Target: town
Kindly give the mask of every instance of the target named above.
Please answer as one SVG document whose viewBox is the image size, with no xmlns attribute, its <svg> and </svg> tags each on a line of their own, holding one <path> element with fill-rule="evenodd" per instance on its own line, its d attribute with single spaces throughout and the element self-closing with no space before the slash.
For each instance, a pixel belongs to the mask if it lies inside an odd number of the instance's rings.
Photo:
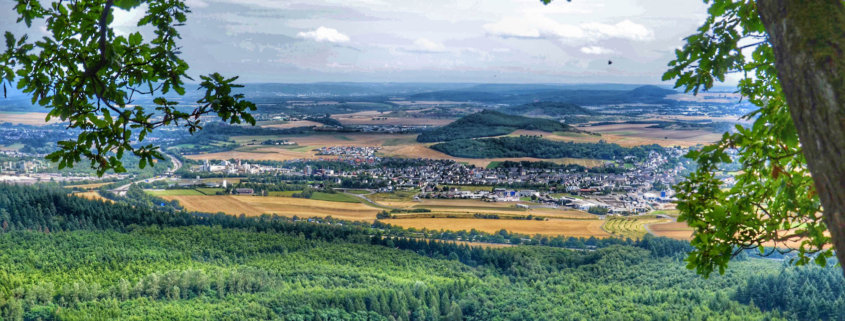
<svg viewBox="0 0 845 321">
<path fill-rule="evenodd" d="M 376 156 L 377 147 L 336 146 L 319 148 L 319 155 L 334 156 L 339 158 L 311 160 L 294 160 L 275 165 L 263 165 L 240 160 L 226 161 L 205 161 L 188 169 L 187 177 L 202 173 L 236 177 L 252 175 L 271 176 L 283 176 L 296 180 L 320 180 L 338 185 L 345 180 L 354 180 L 377 187 L 379 192 L 391 192 L 399 190 L 419 190 L 415 198 L 474 199 L 491 202 L 514 202 L 531 203 L 523 206 L 538 206 L 567 207 L 599 214 L 632 214 L 643 213 L 669 206 L 674 199 L 670 186 L 676 183 L 685 169 L 683 163 L 679 161 L 686 152 L 685 148 L 665 148 L 665 153 L 651 152 L 646 159 L 638 160 L 629 157 L 616 161 L 608 161 L 599 169 L 589 169 L 578 166 L 563 166 L 548 168 L 520 166 L 481 168 L 449 160 L 417 159 L 405 166 L 379 166 L 389 160 Z M 318 163 L 327 162 L 349 163 L 349 169 L 321 168 Z M 488 189 L 463 189 L 462 186 L 488 186 Z"/>
</svg>

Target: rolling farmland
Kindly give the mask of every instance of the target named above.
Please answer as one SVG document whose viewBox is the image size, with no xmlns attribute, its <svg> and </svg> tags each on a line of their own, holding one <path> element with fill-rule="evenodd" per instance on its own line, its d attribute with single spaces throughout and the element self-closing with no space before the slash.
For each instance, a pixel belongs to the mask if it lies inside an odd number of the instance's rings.
<svg viewBox="0 0 845 321">
<path fill-rule="evenodd" d="M 600 228 L 605 221 L 597 220 L 581 220 L 551 219 L 547 221 L 525 220 L 487 219 L 425 218 L 415 218 L 411 219 L 386 219 L 382 222 L 407 228 L 459 231 L 464 230 L 468 231 L 474 229 L 490 233 L 495 233 L 503 229 L 514 233 L 529 234 L 558 235 L 578 237 L 589 237 L 593 236 L 601 238 L 612 236 Z"/>
<path fill-rule="evenodd" d="M 624 217 L 608 217 L 602 227 L 607 232 L 617 237 L 637 239 L 641 238 L 648 233 L 647 225 L 652 227 L 657 224 L 671 222 L 671 219 L 659 218 L 650 215 L 648 216 Z"/>
<path fill-rule="evenodd" d="M 166 195 L 161 197 L 168 200 L 177 200 L 186 210 L 213 213 L 221 212 L 232 215 L 244 214 L 250 216 L 258 216 L 264 214 L 276 214 L 281 216 L 318 217 L 330 216 L 348 220 L 370 221 L 374 220 L 379 210 L 360 203 L 329 201 L 288 197 L 266 196 L 245 196 L 225 195 L 217 196 L 195 195 Z"/>
</svg>

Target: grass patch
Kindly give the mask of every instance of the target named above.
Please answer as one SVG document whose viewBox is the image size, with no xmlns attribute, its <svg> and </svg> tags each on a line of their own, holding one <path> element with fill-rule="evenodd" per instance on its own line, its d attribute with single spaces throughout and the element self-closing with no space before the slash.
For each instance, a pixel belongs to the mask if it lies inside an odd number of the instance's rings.
<svg viewBox="0 0 845 321">
<path fill-rule="evenodd" d="M 217 192 L 222 192 L 226 189 L 220 188 L 196 188 L 195 190 L 205 195 L 216 195 Z"/>
<path fill-rule="evenodd" d="M 412 137 L 406 137 L 404 138 L 391 138 L 386 140 L 381 144 L 384 146 L 399 146 L 401 145 L 412 144 L 416 142 L 416 139 Z"/>
<path fill-rule="evenodd" d="M 197 190 L 191 189 L 171 189 L 169 190 L 145 190 L 145 192 L 151 195 L 156 196 L 178 196 L 199 195 L 205 195 Z"/>
<path fill-rule="evenodd" d="M 293 197 L 291 196 L 296 193 L 300 193 L 303 191 L 268 191 L 268 196 L 290 197 Z"/>
<path fill-rule="evenodd" d="M 354 189 L 350 189 L 352 190 L 346 190 L 345 192 L 352 194 L 368 194 L 371 192 L 367 190 Z"/>
<path fill-rule="evenodd" d="M 342 135 L 334 135 L 333 137 L 340 140 L 348 141 L 352 141 L 354 140 L 346 136 Z"/>
<path fill-rule="evenodd" d="M 554 135 L 564 137 L 582 137 L 587 135 L 581 133 L 575 132 L 569 132 L 557 131 L 553 133 Z"/>
<path fill-rule="evenodd" d="M 361 199 L 353 196 L 341 193 L 333 193 L 317 192 L 313 192 L 313 193 L 310 199 L 315 200 L 330 201 L 334 202 L 357 203 L 361 203 Z"/>
<path fill-rule="evenodd" d="M 376 193 L 368 196 L 371 200 L 376 201 L 413 201 L 414 197 L 418 194 L 419 190 L 411 190 L 409 191 L 395 191 L 391 193 Z"/>
<path fill-rule="evenodd" d="M 650 212 L 650 214 L 659 215 L 663 215 L 676 216 L 680 214 L 679 210 L 673 209 L 669 210 L 657 210 Z"/>
</svg>

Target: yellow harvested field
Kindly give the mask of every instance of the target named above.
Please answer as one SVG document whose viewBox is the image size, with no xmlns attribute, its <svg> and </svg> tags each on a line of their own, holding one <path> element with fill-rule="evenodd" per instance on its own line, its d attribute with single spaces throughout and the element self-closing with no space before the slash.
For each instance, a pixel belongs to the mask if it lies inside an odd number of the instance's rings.
<svg viewBox="0 0 845 321">
<path fill-rule="evenodd" d="M 598 220 L 579 220 L 551 219 L 546 221 L 524 220 L 452 218 L 415 218 L 411 219 L 386 219 L 380 221 L 390 224 L 407 228 L 415 228 L 419 229 L 426 228 L 432 230 L 446 230 L 457 231 L 464 230 L 468 231 L 474 229 L 490 233 L 494 233 L 504 229 L 514 233 L 529 234 L 560 235 L 578 237 L 588 237 L 593 236 L 603 238 L 612 236 L 601 229 L 601 225 L 605 222 Z"/>
<path fill-rule="evenodd" d="M 567 209 L 543 208 L 525 209 L 516 207 L 517 202 L 487 202 L 478 200 L 464 199 L 423 199 L 419 201 L 415 201 L 402 199 L 393 199 L 381 196 L 384 194 L 373 194 L 368 197 L 382 205 L 392 207 L 409 209 L 422 208 L 430 209 L 434 214 L 497 214 L 515 216 L 525 216 L 529 215 L 558 218 L 577 219 L 597 219 L 597 216 L 586 212 Z M 428 213 L 420 213 L 420 215 L 424 215 Z"/>
<path fill-rule="evenodd" d="M 653 128 L 646 128 L 649 124 L 622 124 L 618 125 L 612 125 L 579 127 L 581 129 L 602 134 L 600 136 L 578 133 L 571 133 L 567 132 L 554 134 L 540 131 L 518 130 L 510 135 L 541 135 L 545 138 L 551 140 L 587 143 L 594 143 L 601 140 L 627 147 L 655 144 L 663 146 L 682 146 L 687 147 L 702 144 L 708 144 L 716 141 L 721 138 L 720 134 L 702 130 L 669 130 Z"/>
<path fill-rule="evenodd" d="M 385 117 L 386 113 L 381 113 L 377 111 L 363 111 L 355 113 L 332 115 L 332 118 L 336 119 L 345 125 L 400 125 L 419 126 L 423 125 L 436 126 L 443 126 L 450 123 L 457 118 L 439 118 L 417 117 Z"/>
<path fill-rule="evenodd" d="M 73 193 L 72 195 L 79 197 L 80 197 L 91 200 L 99 200 L 107 202 L 114 202 L 101 196 L 98 192 L 94 191 L 89 191 L 87 192 L 81 192 Z"/>
<path fill-rule="evenodd" d="M 19 113 L 9 112 L 0 112 L 0 123 L 11 123 L 15 124 L 36 125 L 45 125 L 49 123 L 45 121 L 47 114 L 48 113 L 34 112 Z M 55 118 L 49 122 L 50 124 L 60 122 Z"/>
<path fill-rule="evenodd" d="M 370 221 L 374 220 L 379 210 L 360 203 L 351 203 L 323 201 L 289 197 L 216 195 L 185 195 L 181 196 L 161 196 L 168 200 L 178 200 L 182 206 L 191 211 L 214 213 L 221 212 L 233 215 L 244 214 L 250 216 L 257 216 L 263 214 L 276 214 L 281 216 L 318 217 L 330 216 L 341 219 Z"/>
<path fill-rule="evenodd" d="M 649 225 L 649 228 L 653 234 L 670 238 L 684 240 L 691 240 L 693 230 L 686 223 L 682 222 L 670 222 L 666 223 L 655 224 Z"/>
<path fill-rule="evenodd" d="M 579 219 L 597 219 L 596 215 L 581 211 L 569 209 L 538 208 L 534 209 L 530 209 L 528 213 L 535 216 L 548 216 L 564 218 Z"/>
<path fill-rule="evenodd" d="M 293 150 L 276 147 L 262 147 L 247 151 L 240 151 L 236 150 L 224 152 L 189 155 L 184 157 L 195 160 L 225 160 L 232 159 L 255 160 L 263 160 L 282 161 L 300 159 L 335 159 L 337 156 L 316 155 L 316 152 L 309 150 L 307 151 Z"/>
<path fill-rule="evenodd" d="M 286 129 L 300 127 L 323 126 L 323 124 L 317 122 L 305 120 L 301 120 L 297 121 L 291 121 L 283 123 L 275 124 L 269 123 L 271 124 L 265 124 L 259 126 L 261 127 L 269 128 Z"/>
<path fill-rule="evenodd" d="M 662 223 L 672 222 L 671 220 L 664 218 L 657 218 L 653 216 L 648 216 L 646 217 L 608 217 L 605 221 L 603 228 L 607 232 L 619 237 L 636 239 L 641 238 L 648 233 L 646 226 L 650 226 Z"/>
</svg>

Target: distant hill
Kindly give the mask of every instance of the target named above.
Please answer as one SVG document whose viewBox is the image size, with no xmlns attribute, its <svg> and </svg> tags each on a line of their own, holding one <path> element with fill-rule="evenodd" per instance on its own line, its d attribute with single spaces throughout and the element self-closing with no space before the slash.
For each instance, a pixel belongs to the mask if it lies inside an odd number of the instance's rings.
<svg viewBox="0 0 845 321">
<path fill-rule="evenodd" d="M 575 104 L 562 102 L 534 102 L 531 103 L 508 107 L 501 111 L 511 114 L 537 116 L 550 116 L 555 117 L 573 115 L 591 115 L 596 113 L 592 111 Z"/>
<path fill-rule="evenodd" d="M 667 95 L 676 94 L 677 92 L 673 90 L 667 89 L 652 85 L 648 85 L 644 86 L 638 87 L 630 91 L 630 96 L 640 98 L 645 97 L 664 97 Z"/>
<path fill-rule="evenodd" d="M 678 92 L 650 85 L 637 87 L 630 89 L 619 89 L 620 87 L 597 86 L 593 87 L 564 87 L 542 86 L 531 87 L 523 86 L 506 86 L 480 85 L 473 88 L 435 91 L 410 95 L 408 99 L 413 100 L 427 100 L 470 101 L 486 103 L 517 104 L 524 104 L 536 101 L 555 101 L 566 102 L 581 105 L 599 105 L 636 103 L 665 104 L 671 103 L 664 96 Z"/>
<path fill-rule="evenodd" d="M 572 127 L 553 120 L 518 116 L 505 114 L 496 111 L 487 110 L 465 116 L 445 126 L 421 133 L 416 140 L 420 142 L 432 142 L 449 141 L 459 139 L 496 136 L 509 134 L 518 129 L 535 130 L 539 130 L 548 132 L 563 131 L 578 131 Z"/>
</svg>

